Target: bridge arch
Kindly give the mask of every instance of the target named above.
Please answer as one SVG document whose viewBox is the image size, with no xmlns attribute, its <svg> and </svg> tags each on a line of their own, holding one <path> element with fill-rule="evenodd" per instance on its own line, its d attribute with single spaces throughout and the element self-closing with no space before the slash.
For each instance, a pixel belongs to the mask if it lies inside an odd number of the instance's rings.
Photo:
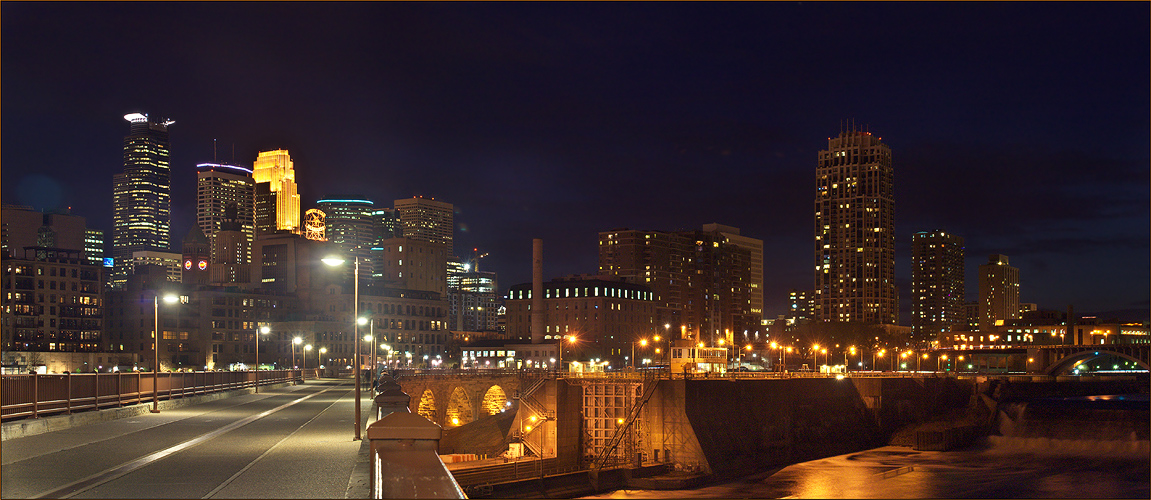
<svg viewBox="0 0 1151 500">
<path fill-rule="evenodd" d="M 467 392 L 463 387 L 457 386 L 452 391 L 445 408 L 445 427 L 455 427 L 465 425 L 471 422 L 475 419 L 471 399 Z"/>
<path fill-rule="evenodd" d="M 422 393 L 418 401 L 416 413 L 428 419 L 429 421 L 436 422 L 437 420 L 436 416 L 437 412 L 435 395 L 431 389 L 427 388 Z"/>
<path fill-rule="evenodd" d="M 1126 353 L 1108 349 L 1091 349 L 1077 352 L 1071 353 L 1056 361 L 1049 366 L 1046 371 L 1046 375 L 1058 375 L 1068 373 L 1077 365 L 1088 360 L 1109 356 L 1114 356 L 1132 362 L 1143 370 L 1151 370 L 1147 361 L 1138 358 Z"/>
<path fill-rule="evenodd" d="M 480 403 L 480 411 L 478 412 L 481 416 L 492 415 L 502 412 L 506 409 L 508 400 L 505 391 L 498 385 L 491 385 L 484 394 Z"/>
</svg>

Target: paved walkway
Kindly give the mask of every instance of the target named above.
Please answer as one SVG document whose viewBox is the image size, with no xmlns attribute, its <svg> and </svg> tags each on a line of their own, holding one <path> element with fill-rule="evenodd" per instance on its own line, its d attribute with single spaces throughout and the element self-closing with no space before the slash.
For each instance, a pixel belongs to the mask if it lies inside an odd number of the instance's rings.
<svg viewBox="0 0 1151 500">
<path fill-rule="evenodd" d="M 354 390 L 349 379 L 319 379 L 302 385 L 261 388 L 260 395 L 247 393 L 180 407 L 161 408 L 160 414 L 128 412 L 125 418 L 67 425 L 69 417 L 51 417 L 65 422 L 49 432 L 7 439 L 0 443 L 0 467 L 3 473 L 0 494 L 3 498 L 66 497 L 91 498 L 362 498 L 368 497 L 368 440 L 353 441 Z M 373 418 L 371 392 L 366 390 L 361 396 L 362 436 Z"/>
</svg>

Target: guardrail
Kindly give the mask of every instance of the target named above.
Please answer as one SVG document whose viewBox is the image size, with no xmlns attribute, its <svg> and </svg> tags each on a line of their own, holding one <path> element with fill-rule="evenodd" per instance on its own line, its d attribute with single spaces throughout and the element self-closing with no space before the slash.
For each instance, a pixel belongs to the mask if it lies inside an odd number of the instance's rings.
<svg viewBox="0 0 1151 500">
<path fill-rule="evenodd" d="M 105 408 L 118 407 L 145 402 L 234 390 L 257 386 L 257 372 L 251 371 L 236 372 L 214 371 L 210 372 L 162 372 L 157 374 L 140 372 L 57 374 L 16 374 L 0 376 L 0 420 L 6 421 Z M 302 370 L 262 370 L 258 374 L 259 385 L 280 384 L 302 379 Z"/>
</svg>

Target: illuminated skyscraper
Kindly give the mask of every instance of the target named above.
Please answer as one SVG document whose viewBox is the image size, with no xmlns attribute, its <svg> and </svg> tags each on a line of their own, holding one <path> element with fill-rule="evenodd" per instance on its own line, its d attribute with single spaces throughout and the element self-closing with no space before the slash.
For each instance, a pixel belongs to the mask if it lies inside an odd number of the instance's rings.
<svg viewBox="0 0 1151 500">
<path fill-rule="evenodd" d="M 170 250 L 170 200 L 171 194 L 170 177 L 170 156 L 168 126 L 175 122 L 168 120 L 153 122 L 146 114 L 132 113 L 123 117 L 130 122 L 130 134 L 124 138 L 123 159 L 124 171 L 113 176 L 113 233 L 112 256 L 116 260 L 111 283 L 114 288 L 121 288 L 131 271 L 130 262 L 135 251 L 155 251 L 166 252 Z"/>
<path fill-rule="evenodd" d="M 912 238 L 912 330 L 918 340 L 934 341 L 940 333 L 955 331 L 966 331 L 966 315 L 964 303 L 965 288 L 964 241 L 961 237 L 941 231 L 915 233 Z"/>
<path fill-rule="evenodd" d="M 988 264 L 980 265 L 978 269 L 979 279 L 979 324 L 979 332 L 992 332 L 997 321 L 1004 321 L 1021 317 L 1019 303 L 1019 269 L 1009 265 L 1009 260 L 1007 255 L 990 255 Z"/>
<path fill-rule="evenodd" d="M 274 150 L 259 153 L 253 169 L 253 178 L 257 184 L 255 205 L 256 227 L 256 236 L 279 230 L 288 231 L 297 234 L 301 234 L 301 215 L 300 198 L 295 180 L 294 165 L 287 150 Z"/>
<path fill-rule="evenodd" d="M 453 241 L 454 227 L 454 208 L 452 204 L 430 199 L 412 197 L 414 198 L 395 200 L 394 205 L 401 230 L 402 237 L 420 241 L 424 241 L 445 244 L 448 256 L 454 255 Z"/>
<path fill-rule="evenodd" d="M 236 212 L 235 217 L 248 241 L 242 263 L 246 264 L 251 261 L 250 249 L 254 236 L 254 186 L 252 170 L 238 166 L 209 163 L 197 164 L 197 224 L 208 239 L 213 251 L 212 262 L 216 262 L 218 258 L 215 254 L 215 236 L 219 232 L 226 217 L 225 208 L 230 204 L 234 204 Z"/>
<path fill-rule="evenodd" d="M 895 283 L 894 190 L 890 148 L 869 132 L 850 130 L 829 139 L 828 150 L 819 151 L 814 209 L 815 318 L 820 321 L 855 322 L 870 324 L 893 324 L 897 322 L 898 301 Z"/>
</svg>

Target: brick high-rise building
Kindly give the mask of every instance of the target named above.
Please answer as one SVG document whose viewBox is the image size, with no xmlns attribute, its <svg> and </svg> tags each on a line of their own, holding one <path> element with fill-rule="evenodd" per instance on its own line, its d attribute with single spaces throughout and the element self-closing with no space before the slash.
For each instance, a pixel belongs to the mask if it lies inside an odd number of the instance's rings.
<svg viewBox="0 0 1151 500">
<path fill-rule="evenodd" d="M 438 243 L 445 245 L 449 257 L 454 255 L 453 237 L 454 233 L 454 208 L 452 204 L 420 197 L 395 200 L 394 206 L 401 230 L 402 237 L 423 241 Z"/>
<path fill-rule="evenodd" d="M 701 231 L 684 231 L 670 232 L 621 229 L 599 233 L 599 271 L 601 275 L 624 278 L 652 289 L 657 313 L 655 321 L 676 338 L 683 336 L 714 344 L 723 339 L 740 344 L 758 339 L 762 316 L 762 241 L 740 235 L 737 228 L 708 223 Z"/>
<path fill-rule="evenodd" d="M 912 332 L 918 340 L 934 340 L 942 333 L 954 331 L 966 331 L 966 312 L 964 304 L 965 289 L 964 240 L 959 236 L 941 231 L 915 233 L 912 237 Z"/>
<path fill-rule="evenodd" d="M 898 300 L 895 282 L 894 194 L 891 152 L 888 146 L 869 132 L 850 130 L 829 139 L 828 149 L 819 152 L 816 176 L 814 211 L 815 318 L 820 321 L 855 322 L 870 324 L 895 324 L 898 316 Z"/>
</svg>

